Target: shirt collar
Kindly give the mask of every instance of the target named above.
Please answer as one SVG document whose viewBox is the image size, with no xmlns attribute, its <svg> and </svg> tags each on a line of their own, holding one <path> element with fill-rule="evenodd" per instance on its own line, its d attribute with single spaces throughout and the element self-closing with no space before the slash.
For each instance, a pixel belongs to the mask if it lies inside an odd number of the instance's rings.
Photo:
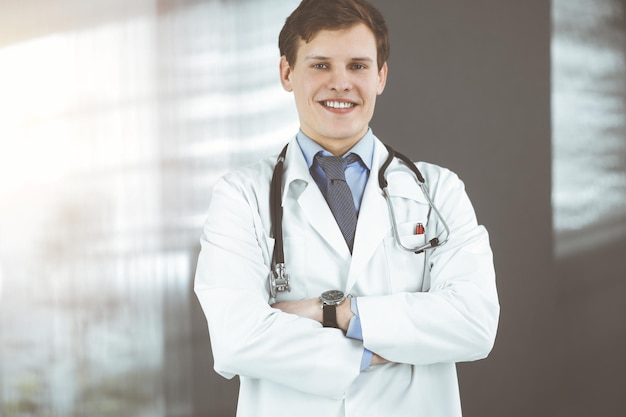
<svg viewBox="0 0 626 417">
<path fill-rule="evenodd" d="M 354 153 L 358 155 L 367 168 L 371 171 L 374 148 L 374 136 L 371 129 L 368 129 L 365 135 L 347 152 L 341 157 L 344 157 L 350 153 Z M 325 155 L 332 155 L 318 144 L 311 139 L 300 130 L 295 137 L 302 152 L 308 167 L 310 168 L 317 153 L 321 151 Z"/>
</svg>

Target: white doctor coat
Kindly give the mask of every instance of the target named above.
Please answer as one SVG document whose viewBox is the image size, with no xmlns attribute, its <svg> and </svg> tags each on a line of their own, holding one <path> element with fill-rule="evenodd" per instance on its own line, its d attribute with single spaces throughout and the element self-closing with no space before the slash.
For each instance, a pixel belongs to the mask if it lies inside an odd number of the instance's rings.
<svg viewBox="0 0 626 417">
<path fill-rule="evenodd" d="M 361 204 L 352 256 L 320 190 L 312 178 L 295 138 L 288 147 L 283 186 L 285 266 L 291 278 L 291 292 L 280 294 L 277 301 L 306 299 L 319 296 L 325 290 L 338 289 L 357 297 L 364 341 L 349 339 L 339 329 L 323 328 L 320 323 L 269 307 L 268 277 L 274 242 L 270 235 L 270 181 L 276 158 L 267 158 L 256 164 L 226 175 L 215 185 L 204 231 L 194 287 L 208 322 L 216 372 L 227 378 L 240 375 L 240 388 L 237 417 L 305 417 L 374 416 L 457 417 L 461 412 L 455 363 L 485 358 L 494 344 L 499 314 L 492 255 L 486 230 L 479 226 L 462 182 L 451 171 L 429 164 L 417 163 L 429 186 L 431 197 L 452 231 L 448 243 L 419 255 L 399 250 L 394 241 L 386 203 L 377 182 L 378 169 L 388 154 L 383 144 L 376 138 L 373 165 Z M 396 159 L 388 169 L 389 190 L 395 205 L 397 220 L 406 245 L 416 245 L 438 235 L 442 230 L 410 171 Z M 392 362 L 359 372 L 364 347 Z M 426 234 L 415 235 L 415 224 L 425 224 Z"/>
</svg>

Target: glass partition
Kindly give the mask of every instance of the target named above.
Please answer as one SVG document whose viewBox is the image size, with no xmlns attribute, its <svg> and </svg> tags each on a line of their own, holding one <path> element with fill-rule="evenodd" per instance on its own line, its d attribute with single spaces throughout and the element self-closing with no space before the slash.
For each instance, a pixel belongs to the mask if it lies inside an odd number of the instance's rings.
<svg viewBox="0 0 626 417">
<path fill-rule="evenodd" d="M 191 289 L 200 234 L 213 182 L 226 171 L 277 151 L 298 129 L 292 97 L 279 86 L 277 36 L 286 16 L 298 2 L 281 0 L 217 1 L 150 1 L 98 3 L 66 0 L 54 3 L 42 1 L 0 4 L 0 36 L 0 304 L 0 416 L 175 416 L 207 415 L 220 415 L 220 393 L 205 387 L 204 398 L 194 393 L 210 362 L 210 351 L 204 349 L 208 335 L 205 322 L 193 316 L 198 309 Z M 195 362 L 194 354 L 206 361 L 206 368 Z M 8 24 L 23 20 L 24 26 Z"/>
</svg>

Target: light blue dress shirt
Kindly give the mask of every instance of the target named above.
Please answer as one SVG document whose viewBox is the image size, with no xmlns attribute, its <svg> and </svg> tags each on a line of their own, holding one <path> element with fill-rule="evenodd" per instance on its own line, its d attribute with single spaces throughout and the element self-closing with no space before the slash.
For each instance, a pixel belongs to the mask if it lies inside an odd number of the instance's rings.
<svg viewBox="0 0 626 417">
<path fill-rule="evenodd" d="M 345 171 L 346 181 L 352 193 L 357 214 L 359 213 L 361 202 L 372 165 L 374 146 L 374 137 L 370 128 L 366 133 L 343 157 L 353 153 L 359 156 L 361 161 L 353 163 L 347 166 Z M 297 140 L 311 174 L 325 198 L 327 194 L 327 181 L 326 176 L 320 165 L 316 162 L 314 158 L 316 154 L 320 153 L 325 156 L 333 155 L 308 137 L 300 130 L 297 135 Z M 361 323 L 358 313 L 358 305 L 357 298 L 351 298 L 351 311 L 355 314 L 350 321 L 346 336 L 354 339 L 363 340 Z M 361 364 L 361 371 L 365 370 L 371 365 L 373 353 L 367 349 L 364 349 Z"/>
<path fill-rule="evenodd" d="M 370 128 L 362 139 L 342 157 L 345 157 L 351 153 L 358 155 L 362 163 L 353 163 L 347 166 L 345 171 L 346 181 L 352 193 L 357 213 L 359 212 L 362 198 L 372 165 L 374 146 L 374 138 Z M 320 165 L 314 159 L 315 155 L 321 152 L 325 156 L 331 156 L 332 154 L 308 137 L 300 130 L 297 135 L 297 140 L 305 159 L 310 172 L 324 196 L 326 197 L 327 191 L 327 185 L 326 176 Z"/>
</svg>

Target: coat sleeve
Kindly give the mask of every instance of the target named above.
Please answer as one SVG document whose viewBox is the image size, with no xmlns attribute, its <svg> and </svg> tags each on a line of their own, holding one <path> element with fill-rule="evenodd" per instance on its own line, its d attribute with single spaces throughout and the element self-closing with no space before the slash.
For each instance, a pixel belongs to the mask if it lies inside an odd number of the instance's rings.
<svg viewBox="0 0 626 417">
<path fill-rule="evenodd" d="M 393 362 L 423 365 L 477 360 L 487 356 L 494 344 L 499 316 L 499 304 L 496 290 L 494 264 L 486 229 L 477 224 L 475 213 L 461 181 L 452 172 L 430 165 L 419 166 L 426 175 L 434 203 L 451 229 L 449 241 L 440 247 L 427 251 L 426 262 L 426 274 L 430 279 L 430 288 L 423 292 L 365 296 L 358 298 L 359 313 L 362 326 L 364 344 L 366 348 Z"/>
<path fill-rule="evenodd" d="M 240 178 L 231 176 L 218 182 L 214 188 L 208 215 L 201 240 L 201 250 L 197 267 L 194 288 L 207 319 L 216 371 L 224 377 L 231 378 L 236 375 L 267 380 L 308 393 L 326 396 L 341 396 L 358 375 L 363 346 L 361 342 L 348 339 L 339 330 L 323 328 L 318 322 L 270 308 L 268 284 L 269 263 L 265 239 L 258 208 L 258 204 L 268 204 L 266 196 L 257 203 L 256 192 L 265 194 L 264 189 L 256 190 Z"/>
</svg>

